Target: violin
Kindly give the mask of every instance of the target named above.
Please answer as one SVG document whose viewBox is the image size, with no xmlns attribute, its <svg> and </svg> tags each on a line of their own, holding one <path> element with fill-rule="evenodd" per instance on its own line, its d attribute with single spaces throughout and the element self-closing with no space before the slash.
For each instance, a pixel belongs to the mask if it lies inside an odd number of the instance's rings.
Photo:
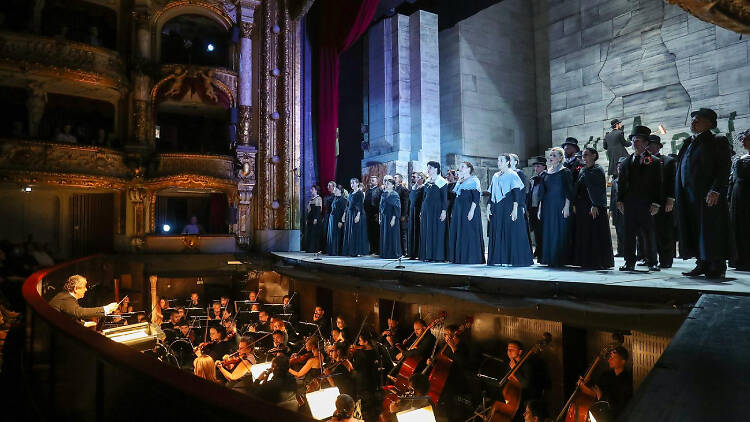
<svg viewBox="0 0 750 422">
<path fill-rule="evenodd" d="M 235 352 L 219 362 L 224 369 L 229 370 L 238 364 L 243 360 L 243 357 L 239 355 L 239 352 Z"/>
<path fill-rule="evenodd" d="M 299 364 L 303 364 L 309 359 L 313 356 L 311 352 L 305 352 L 305 353 L 293 355 L 289 360 L 289 362 L 290 366 Z"/>
</svg>

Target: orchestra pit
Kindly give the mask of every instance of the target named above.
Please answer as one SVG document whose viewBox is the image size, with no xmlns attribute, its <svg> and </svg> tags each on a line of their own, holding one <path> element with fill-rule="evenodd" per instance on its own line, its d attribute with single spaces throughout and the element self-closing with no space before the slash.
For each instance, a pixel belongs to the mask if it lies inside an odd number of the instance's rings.
<svg viewBox="0 0 750 422">
<path fill-rule="evenodd" d="M 745 421 L 750 413 L 750 369 L 745 355 L 750 343 L 750 187 L 750 3 L 731 0 L 5 0 L 0 11 L 0 419 L 26 421 L 143 421 L 156 420 L 286 422 L 653 422 Z"/>
</svg>

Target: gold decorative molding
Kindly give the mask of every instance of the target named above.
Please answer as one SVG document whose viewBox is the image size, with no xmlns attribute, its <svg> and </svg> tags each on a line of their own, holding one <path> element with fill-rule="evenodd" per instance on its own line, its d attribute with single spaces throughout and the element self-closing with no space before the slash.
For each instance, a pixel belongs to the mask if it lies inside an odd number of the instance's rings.
<svg viewBox="0 0 750 422">
<path fill-rule="evenodd" d="M 199 189 L 209 191 L 223 192 L 231 195 L 237 189 L 234 180 L 228 179 L 224 179 L 196 174 L 181 174 L 171 176 L 159 177 L 151 179 L 146 179 L 141 184 L 150 191 L 157 191 L 169 188 L 186 189 Z"/>
<path fill-rule="evenodd" d="M 254 27 L 255 26 L 253 22 L 241 22 L 240 25 L 241 34 L 242 38 L 251 38 Z"/>
<path fill-rule="evenodd" d="M 54 172 L 30 171 L 0 169 L 0 182 L 5 183 L 12 183 L 20 186 L 33 185 L 45 185 L 74 188 L 79 188 L 111 191 L 112 190 L 124 190 L 127 186 L 127 181 L 123 179 L 90 175 L 74 174 Z"/>
<path fill-rule="evenodd" d="M 152 25 L 157 29 L 160 29 L 159 25 L 167 21 L 162 22 L 163 18 L 171 19 L 173 17 L 189 13 L 197 8 L 211 13 L 217 22 L 221 23 L 227 31 L 232 26 L 233 20 L 221 3 L 215 1 L 187 0 L 180 0 L 178 1 L 171 1 L 158 10 L 154 12 L 151 18 Z M 180 9 L 186 9 L 182 14 Z"/>
<path fill-rule="evenodd" d="M 191 174 L 200 174 L 221 179 L 233 180 L 233 159 L 228 156 L 211 156 L 195 154 L 171 153 L 171 154 L 158 154 L 158 166 L 151 175 L 153 177 L 164 177 L 172 175 Z"/>
<path fill-rule="evenodd" d="M 200 246 L 200 236 L 196 235 L 182 235 L 181 238 L 182 243 L 185 247 L 186 251 L 191 252 L 197 251 Z"/>
<path fill-rule="evenodd" d="M 678 5 L 686 11 L 702 20 L 709 22 L 735 32 L 743 34 L 750 34 L 750 2 L 746 0 L 668 0 L 669 3 Z"/>
<path fill-rule="evenodd" d="M 252 106 L 243 105 L 239 105 L 238 108 L 239 115 L 237 131 L 238 137 L 238 144 L 247 145 L 251 143 L 252 117 Z"/>
<path fill-rule="evenodd" d="M 127 92 L 128 83 L 125 74 L 125 66 L 118 53 L 114 51 L 77 42 L 23 33 L 0 32 L 0 68 L 25 74 L 29 74 L 54 81 L 64 81 L 81 83 L 105 90 L 109 89 L 117 91 L 118 97 Z"/>
<path fill-rule="evenodd" d="M 182 87 L 186 80 L 201 80 L 203 84 L 207 86 L 206 93 L 212 89 L 217 88 L 227 96 L 229 100 L 229 107 L 233 107 L 236 103 L 237 94 L 238 76 L 236 72 L 223 68 L 215 68 L 204 66 L 192 66 L 176 64 L 162 65 L 161 71 L 164 76 L 160 81 L 155 84 L 151 90 L 151 100 L 152 104 L 156 104 L 160 90 L 166 89 L 166 84 L 171 83 L 168 90 L 164 92 L 164 97 L 176 97 L 179 95 L 187 95 L 190 88 Z M 216 101 L 218 105 L 218 97 Z"/>
</svg>

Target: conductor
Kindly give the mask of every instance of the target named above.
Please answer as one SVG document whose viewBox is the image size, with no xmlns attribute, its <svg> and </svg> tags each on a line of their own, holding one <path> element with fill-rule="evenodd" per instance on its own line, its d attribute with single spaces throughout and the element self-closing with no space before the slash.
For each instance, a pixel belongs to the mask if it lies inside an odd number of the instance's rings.
<svg viewBox="0 0 750 422">
<path fill-rule="evenodd" d="M 56 294 L 49 303 L 53 308 L 77 320 L 103 316 L 109 314 L 117 308 L 117 303 L 111 303 L 102 307 L 88 308 L 83 308 L 78 305 L 78 300 L 84 297 L 87 290 L 87 279 L 80 275 L 71 275 L 64 284 L 64 291 Z"/>
</svg>

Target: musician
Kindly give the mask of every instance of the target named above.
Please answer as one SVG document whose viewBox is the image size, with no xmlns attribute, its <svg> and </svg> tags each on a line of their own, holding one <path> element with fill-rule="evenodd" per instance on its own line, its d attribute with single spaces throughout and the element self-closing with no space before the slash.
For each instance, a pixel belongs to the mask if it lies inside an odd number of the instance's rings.
<svg viewBox="0 0 750 422">
<path fill-rule="evenodd" d="M 524 422 L 551 422 L 547 408 L 546 403 L 540 400 L 530 400 L 526 402 L 525 411 L 523 414 L 524 418 Z"/>
<path fill-rule="evenodd" d="M 282 354 L 288 356 L 291 354 L 285 340 L 285 333 L 279 330 L 274 330 L 272 336 L 273 344 L 271 349 L 269 349 L 269 353 L 273 354 L 275 356 Z"/>
<path fill-rule="evenodd" d="M 188 302 L 188 307 L 193 308 L 203 308 L 203 306 L 199 296 L 197 292 L 192 292 L 190 296 L 190 300 Z"/>
<path fill-rule="evenodd" d="M 612 415 L 612 420 L 616 419 L 633 395 L 633 381 L 631 372 L 625 368 L 629 357 L 629 353 L 624 347 L 618 346 L 611 351 L 608 358 L 609 370 L 601 374 L 595 384 L 591 387 L 584 384 L 582 379 L 577 382 L 582 392 L 593 398 L 594 397 L 598 400 L 606 401 L 610 404 Z"/>
<path fill-rule="evenodd" d="M 211 311 L 209 313 L 208 318 L 211 320 L 221 320 L 223 319 L 223 315 L 220 302 L 214 302 L 212 305 Z"/>
<path fill-rule="evenodd" d="M 338 343 L 332 348 L 331 355 L 331 363 L 324 366 L 323 375 L 328 376 L 327 381 L 331 387 L 337 386 L 342 393 L 349 394 L 355 394 L 352 376 L 352 372 L 354 369 L 353 365 L 348 358 L 349 348 L 345 343 Z"/>
<path fill-rule="evenodd" d="M 447 379 L 443 380 L 445 383 L 439 404 L 443 409 L 449 420 L 466 420 L 472 413 L 470 384 L 468 374 L 471 368 L 469 349 L 468 345 L 462 341 L 459 335 L 459 326 L 452 324 L 445 327 L 444 334 L 444 340 L 448 348 L 443 352 L 447 358 L 452 360 L 451 367 Z M 431 375 L 430 382 L 439 382 L 440 380 L 434 380 Z M 433 362 L 428 360 L 427 364 L 431 366 Z"/>
<path fill-rule="evenodd" d="M 398 353 L 396 357 L 400 361 L 403 357 L 418 356 L 424 359 L 428 358 L 432 353 L 436 342 L 435 336 L 427 329 L 428 325 L 423 319 L 419 318 L 414 321 L 413 325 L 415 341 L 419 339 L 424 332 L 424 337 L 415 349 L 406 350 L 406 353 L 402 352 Z"/>
<path fill-rule="evenodd" d="M 546 382 L 544 373 L 538 361 L 532 356 L 526 361 L 514 375 L 518 380 L 521 386 L 521 390 L 522 403 L 527 400 L 538 399 L 542 397 Z M 516 366 L 521 360 L 524 354 L 523 344 L 517 340 L 511 340 L 508 344 L 506 350 L 508 358 L 508 362 L 505 369 L 507 373 Z M 516 417 L 520 416 L 520 412 L 518 412 Z"/>
<path fill-rule="evenodd" d="M 390 317 L 387 321 L 388 328 L 382 332 L 379 342 L 385 346 L 389 353 L 391 360 L 395 360 L 396 355 L 400 352 L 396 345 L 402 343 L 406 336 L 400 328 L 399 325 L 399 321 L 394 317 Z"/>
<path fill-rule="evenodd" d="M 336 327 L 337 327 L 340 333 L 341 337 L 340 341 L 350 344 L 354 341 L 353 336 L 355 335 L 351 331 L 350 327 L 346 323 L 342 315 L 338 315 L 335 320 Z"/>
<path fill-rule="evenodd" d="M 289 372 L 289 358 L 283 355 L 273 358 L 271 369 L 260 375 L 254 384 L 254 391 L 255 395 L 262 399 L 276 404 L 295 399 L 297 387 L 295 379 Z M 273 378 L 267 381 L 269 374 L 273 374 Z"/>
<path fill-rule="evenodd" d="M 290 367 L 289 372 L 298 379 L 311 379 L 320 376 L 321 370 L 322 356 L 321 356 L 318 344 L 319 340 L 317 336 L 312 336 L 305 342 L 305 349 L 310 355 L 305 362 L 305 363 L 299 371 L 296 371 Z"/>
<path fill-rule="evenodd" d="M 322 306 L 316 306 L 314 310 L 313 319 L 313 323 L 317 325 L 320 332 L 318 334 L 324 338 L 329 337 L 330 335 L 330 326 L 326 317 L 325 316 L 325 311 Z"/>
<path fill-rule="evenodd" d="M 365 421 L 371 421 L 376 420 L 380 412 L 382 403 L 379 392 L 379 369 L 381 365 L 378 354 L 374 344 L 373 336 L 369 330 L 363 330 L 359 335 L 352 359 L 353 370 L 354 389 L 357 397 L 361 399 L 362 414 Z"/>
<path fill-rule="evenodd" d="M 251 325 L 249 330 L 252 332 L 270 332 L 271 330 L 268 311 L 264 308 L 260 308 L 258 315 L 258 323 L 254 325 Z"/>
<path fill-rule="evenodd" d="M 178 306 L 175 308 L 179 316 L 180 320 L 185 320 L 186 314 L 185 307 L 183 306 Z"/>
<path fill-rule="evenodd" d="M 122 300 L 120 306 L 112 313 L 115 314 L 132 313 L 133 311 L 133 307 L 130 303 L 130 299 L 129 296 L 125 296 Z"/>
<path fill-rule="evenodd" d="M 231 354 L 233 351 L 232 343 L 226 340 L 226 332 L 223 326 L 218 326 L 209 328 L 210 342 L 202 344 L 203 347 L 198 347 L 195 352 L 197 356 L 206 355 L 206 354 L 210 356 L 215 360 L 219 360 L 222 356 Z"/>
<path fill-rule="evenodd" d="M 271 328 L 274 332 L 279 331 L 283 336 L 283 343 L 286 347 L 289 342 L 289 333 L 283 320 L 271 316 Z"/>
<path fill-rule="evenodd" d="M 240 392 L 249 393 L 253 390 L 252 374 L 250 370 L 252 365 L 255 364 L 255 358 L 252 352 L 252 339 L 246 337 L 242 337 L 239 342 L 237 353 L 240 361 L 227 369 L 223 364 L 231 358 L 230 354 L 223 356 L 222 360 L 216 362 L 216 366 L 227 381 L 226 386 Z"/>
<path fill-rule="evenodd" d="M 194 371 L 194 375 L 214 383 L 220 383 L 216 376 L 216 372 L 215 367 L 214 360 L 211 356 L 205 355 L 200 355 L 194 359 L 193 363 Z"/>
<path fill-rule="evenodd" d="M 261 304 L 263 303 L 259 297 L 258 291 L 252 290 L 248 293 L 248 301 L 252 303 L 256 303 Z"/>
<path fill-rule="evenodd" d="M 346 394 L 340 394 L 337 398 L 335 404 L 336 410 L 333 415 L 330 421 L 335 422 L 363 422 L 360 420 L 352 417 L 355 409 L 355 404 L 354 400 L 350 395 Z"/>
<path fill-rule="evenodd" d="M 100 307 L 92 308 L 83 308 L 78 305 L 78 300 L 84 297 L 87 290 L 87 279 L 80 275 L 73 275 L 68 278 L 63 287 L 64 291 L 56 294 L 49 303 L 51 307 L 77 320 L 99 317 L 112 313 L 118 306 L 115 302 Z"/>
<path fill-rule="evenodd" d="M 390 404 L 390 413 L 395 414 L 402 411 L 422 408 L 428 406 L 434 406 L 428 394 L 430 386 L 428 376 L 418 373 L 409 378 L 410 389 L 413 393 L 413 398 L 406 400 L 401 399 Z M 434 410 L 437 417 L 437 409 Z"/>
<path fill-rule="evenodd" d="M 219 302 L 221 307 L 224 312 L 226 318 L 231 316 L 233 312 L 231 308 L 231 303 L 230 298 L 226 295 L 222 295 Z"/>
</svg>

